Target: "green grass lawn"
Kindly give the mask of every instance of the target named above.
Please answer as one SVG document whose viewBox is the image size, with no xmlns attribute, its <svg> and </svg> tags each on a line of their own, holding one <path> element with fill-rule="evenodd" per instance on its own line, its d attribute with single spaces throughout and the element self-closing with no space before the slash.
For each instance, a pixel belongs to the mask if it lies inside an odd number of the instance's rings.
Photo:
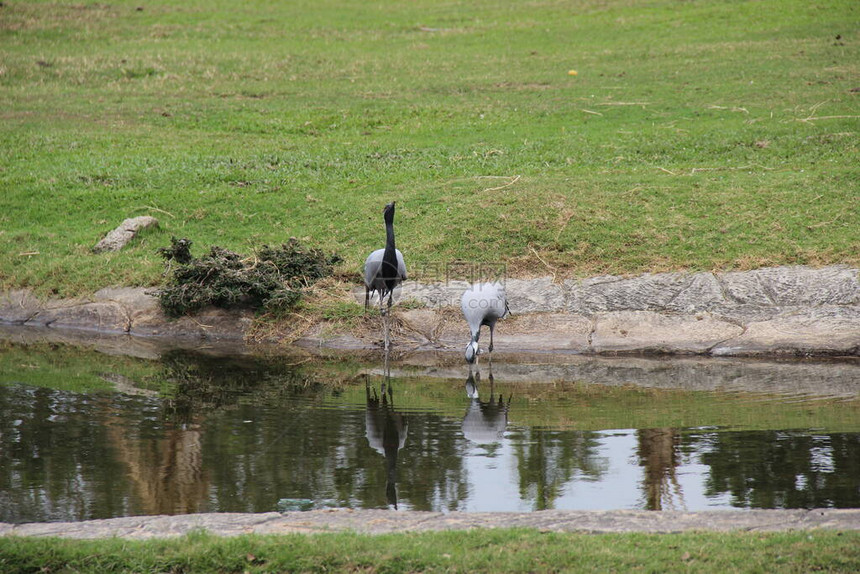
<svg viewBox="0 0 860 574">
<path fill-rule="evenodd" d="M 284 2 L 206 0 L 96 3 L 8 0 L 0 8 L 0 288 L 28 287 L 58 295 L 85 293 L 107 285 L 156 285 L 164 280 L 157 250 L 173 236 L 191 238 L 197 255 L 215 244 L 243 253 L 296 236 L 345 257 L 340 273 L 356 275 L 367 252 L 384 244 L 381 207 L 396 199 L 398 243 L 417 279 L 450 261 L 505 262 L 513 275 L 558 273 L 563 276 L 687 269 L 742 269 L 774 264 L 860 264 L 860 103 L 860 5 L 851 0 L 811 3 L 801 0 L 728 1 L 616 0 L 557 2 L 474 1 Z M 90 247 L 128 216 L 155 215 L 162 225 L 119 254 L 91 254 Z"/>
<path fill-rule="evenodd" d="M 267 536 L 245 536 L 234 538 L 217 538 L 202 532 L 178 539 L 138 542 L 121 540 L 85 541 L 0 537 L 0 566 L 7 572 L 137 572 L 223 572 L 573 572 L 751 572 L 760 573 L 856 572 L 860 565 L 860 535 L 854 532 L 819 531 L 775 533 L 694 533 L 658 535 L 638 534 L 592 534 L 550 533 L 521 529 L 517 530 L 485 530 L 373 536 L 350 534 Z"/>
</svg>

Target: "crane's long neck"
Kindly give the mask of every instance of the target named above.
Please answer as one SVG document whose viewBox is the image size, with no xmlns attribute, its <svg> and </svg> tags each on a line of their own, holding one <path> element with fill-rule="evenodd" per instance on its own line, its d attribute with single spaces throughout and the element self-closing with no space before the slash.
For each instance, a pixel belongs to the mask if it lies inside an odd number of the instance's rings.
<svg viewBox="0 0 860 574">
<path fill-rule="evenodd" d="M 471 342 L 477 343 L 479 339 L 482 324 L 479 318 L 472 317 L 468 321 L 471 337 Z"/>
<path fill-rule="evenodd" d="M 386 244 L 382 259 L 382 264 L 380 273 L 385 283 L 385 287 L 388 292 L 392 292 L 398 282 L 398 262 L 396 253 L 393 223 L 393 214 L 387 214 L 391 217 L 386 217 Z"/>
<path fill-rule="evenodd" d="M 386 246 L 383 254 L 382 275 L 386 280 L 386 282 L 394 280 L 397 276 L 398 264 L 396 254 L 394 230 L 393 225 L 393 221 L 386 221 Z M 394 283 L 385 285 L 389 289 L 393 289 Z"/>
<path fill-rule="evenodd" d="M 385 245 L 386 254 L 390 253 L 394 255 L 395 249 L 395 235 L 394 230 L 393 221 L 391 222 L 386 222 L 386 247 Z"/>
</svg>

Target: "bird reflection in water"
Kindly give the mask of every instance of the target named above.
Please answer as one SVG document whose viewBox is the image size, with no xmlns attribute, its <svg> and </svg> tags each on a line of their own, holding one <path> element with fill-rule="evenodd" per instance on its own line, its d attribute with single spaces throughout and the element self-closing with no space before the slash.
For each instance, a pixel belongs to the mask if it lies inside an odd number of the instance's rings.
<svg viewBox="0 0 860 574">
<path fill-rule="evenodd" d="M 396 472 L 398 454 L 405 444 L 408 431 L 408 423 L 406 415 L 394 411 L 393 387 L 390 380 L 389 356 L 386 350 L 384 365 L 384 378 L 378 395 L 375 389 L 366 378 L 366 436 L 370 447 L 385 457 L 386 465 L 386 496 L 388 504 L 397 509 Z"/>
<path fill-rule="evenodd" d="M 511 396 L 505 401 L 500 393 L 497 397 L 494 393 L 494 380 L 492 372 L 492 363 L 490 363 L 488 376 L 490 389 L 488 401 L 481 401 L 479 394 L 480 371 L 474 372 L 471 367 L 465 384 L 466 392 L 470 400 L 462 425 L 463 434 L 467 440 L 479 444 L 490 444 L 500 442 L 506 429 Z"/>
</svg>

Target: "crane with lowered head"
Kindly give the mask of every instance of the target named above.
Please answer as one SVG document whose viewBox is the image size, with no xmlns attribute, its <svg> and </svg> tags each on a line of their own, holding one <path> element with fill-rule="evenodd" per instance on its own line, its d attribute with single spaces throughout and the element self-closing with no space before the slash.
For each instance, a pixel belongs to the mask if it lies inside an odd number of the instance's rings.
<svg viewBox="0 0 860 574">
<path fill-rule="evenodd" d="M 476 363 L 479 350 L 478 342 L 481 326 L 489 326 L 490 336 L 489 353 L 493 352 L 493 338 L 494 328 L 498 320 L 508 315 L 510 311 L 507 301 L 504 285 L 497 282 L 475 283 L 465 291 L 461 299 L 461 309 L 470 329 L 471 339 L 466 347 L 465 354 L 466 361 L 471 364 Z"/>
</svg>

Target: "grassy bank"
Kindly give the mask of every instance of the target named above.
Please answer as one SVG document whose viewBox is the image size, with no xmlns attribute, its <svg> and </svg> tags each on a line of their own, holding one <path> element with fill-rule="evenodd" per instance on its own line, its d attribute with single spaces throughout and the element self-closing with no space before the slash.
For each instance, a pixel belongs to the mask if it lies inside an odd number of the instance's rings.
<svg viewBox="0 0 860 574">
<path fill-rule="evenodd" d="M 52 539 L 0 538 L 0 564 L 6 572 L 324 572 L 613 572 L 617 571 L 672 572 L 852 572 L 860 568 L 859 534 L 823 531 L 776 533 L 692 533 L 665 535 L 627 534 L 594 535 L 540 532 L 536 530 L 481 530 L 473 531 L 371 536 L 347 534 L 271 536 L 247 536 L 220 539 L 200 532 L 180 539 L 139 542 L 122 540 L 78 541 Z"/>
<path fill-rule="evenodd" d="M 162 282 L 162 263 L 154 251 L 173 235 L 192 238 L 198 253 L 214 243 L 241 253 L 296 236 L 344 255 L 343 274 L 355 273 L 370 250 L 382 245 L 381 206 L 398 200 L 398 239 L 416 278 L 434 279 L 449 261 L 505 262 L 513 275 L 557 273 L 573 276 L 679 269 L 746 268 L 772 264 L 860 264 L 860 171 L 858 167 L 859 6 L 848 0 L 813 5 L 800 0 L 745 2 L 586 0 L 568 3 L 472 2 L 283 3 L 226 1 L 73 3 L 11 0 L 0 7 L 0 150 L 0 288 L 32 287 L 42 292 L 68 296 L 112 284 L 151 285 Z M 155 215 L 162 225 L 120 254 L 93 255 L 89 248 L 125 217 Z"/>
</svg>

